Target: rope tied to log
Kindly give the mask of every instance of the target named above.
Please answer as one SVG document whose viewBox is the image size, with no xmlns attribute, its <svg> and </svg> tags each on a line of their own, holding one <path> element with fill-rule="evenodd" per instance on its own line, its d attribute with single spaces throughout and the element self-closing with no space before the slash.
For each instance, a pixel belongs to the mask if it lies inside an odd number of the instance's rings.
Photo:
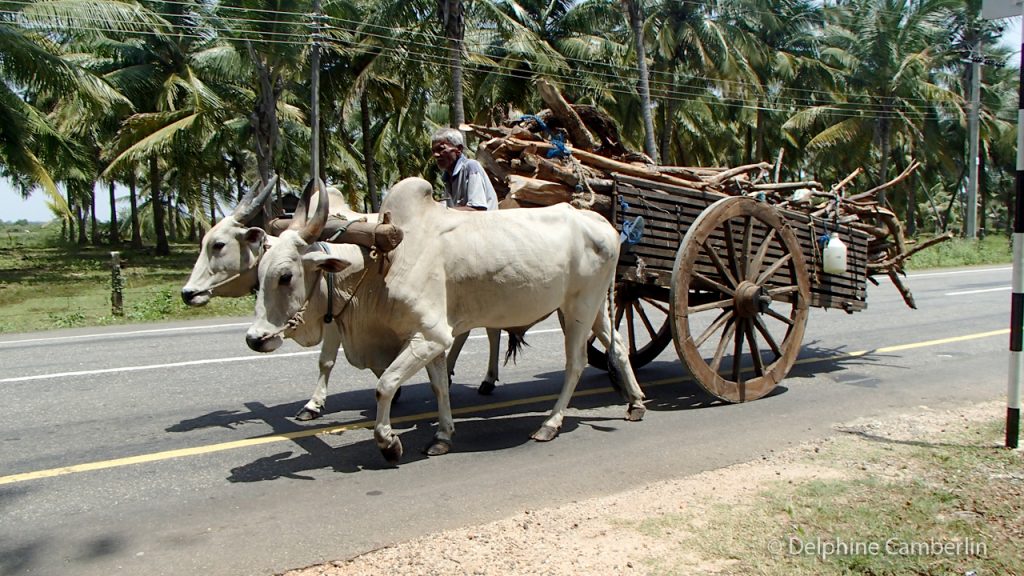
<svg viewBox="0 0 1024 576">
<path fill-rule="evenodd" d="M 813 284 L 820 284 L 820 279 L 817 272 L 819 268 L 817 264 L 818 260 L 819 244 L 822 242 L 820 237 L 815 241 L 811 241 L 811 251 L 810 274 L 811 280 Z M 808 223 L 810 230 L 810 237 L 815 239 L 816 231 L 813 218 L 809 218 Z M 823 236 L 827 241 L 828 237 L 827 234 Z"/>
<path fill-rule="evenodd" d="M 586 176 L 579 161 L 571 155 L 567 157 L 578 180 L 576 185 L 571 204 L 576 208 L 587 209 L 591 209 L 596 201 L 596 193 L 587 181 Z"/>
</svg>

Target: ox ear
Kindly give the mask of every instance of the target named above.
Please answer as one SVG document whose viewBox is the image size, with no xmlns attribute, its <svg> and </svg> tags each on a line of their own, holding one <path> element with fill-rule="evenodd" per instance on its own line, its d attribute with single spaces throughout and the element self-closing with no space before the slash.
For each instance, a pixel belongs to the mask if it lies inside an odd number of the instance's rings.
<svg viewBox="0 0 1024 576">
<path fill-rule="evenodd" d="M 333 273 L 341 272 L 351 266 L 352 262 L 348 259 L 317 251 L 317 252 L 307 253 L 302 256 L 304 262 L 310 263 L 326 272 Z"/>
<path fill-rule="evenodd" d="M 260 228 L 253 227 L 246 230 L 243 237 L 245 242 L 252 246 L 262 246 L 263 243 L 266 237 L 266 232 Z"/>
</svg>

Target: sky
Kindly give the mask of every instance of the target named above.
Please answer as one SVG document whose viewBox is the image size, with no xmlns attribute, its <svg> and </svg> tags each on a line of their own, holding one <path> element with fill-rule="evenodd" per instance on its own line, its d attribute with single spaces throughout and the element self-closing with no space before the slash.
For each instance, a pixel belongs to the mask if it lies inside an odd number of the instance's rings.
<svg viewBox="0 0 1024 576">
<path fill-rule="evenodd" d="M 0 220 L 10 222 L 17 221 L 23 219 L 33 222 L 45 222 L 52 219 L 52 214 L 46 204 L 45 195 L 40 191 L 35 192 L 28 200 L 21 199 L 20 193 L 13 189 L 6 179 L 0 178 Z M 1002 38 L 1003 45 L 1018 53 L 1021 47 L 1021 34 L 1020 17 L 1002 19 L 1005 26 Z M 97 192 L 97 218 L 105 222 L 109 220 L 109 202 L 106 188 Z M 124 193 L 123 189 L 118 195 L 119 199 Z"/>
</svg>

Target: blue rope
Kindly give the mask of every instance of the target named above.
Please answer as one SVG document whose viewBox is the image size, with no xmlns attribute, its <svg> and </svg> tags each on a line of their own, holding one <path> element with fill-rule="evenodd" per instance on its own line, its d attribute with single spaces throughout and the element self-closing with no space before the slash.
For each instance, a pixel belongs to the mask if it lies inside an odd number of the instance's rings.
<svg viewBox="0 0 1024 576">
<path fill-rule="evenodd" d="M 530 114 L 524 115 L 519 118 L 519 122 L 527 120 L 531 120 L 535 121 L 542 130 L 546 133 L 550 133 L 550 128 L 545 124 L 541 118 L 535 115 Z"/>
<path fill-rule="evenodd" d="M 631 221 L 627 220 L 623 222 L 622 229 L 620 236 L 620 243 L 623 242 L 629 245 L 634 245 L 639 243 L 642 239 L 644 226 L 644 218 L 639 216 Z"/>
<path fill-rule="evenodd" d="M 546 155 L 547 158 L 565 158 L 570 156 L 571 152 L 566 147 L 563 134 L 555 134 L 551 139 L 551 143 L 553 147 Z"/>
</svg>

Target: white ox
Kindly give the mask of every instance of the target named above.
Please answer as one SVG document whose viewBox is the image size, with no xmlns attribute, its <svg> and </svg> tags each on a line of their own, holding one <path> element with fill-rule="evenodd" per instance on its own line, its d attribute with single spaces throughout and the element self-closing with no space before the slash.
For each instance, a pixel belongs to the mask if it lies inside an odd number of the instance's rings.
<svg viewBox="0 0 1024 576">
<path fill-rule="evenodd" d="M 264 252 L 277 241 L 276 237 L 267 235 L 262 229 L 248 226 L 262 206 L 276 184 L 276 177 L 258 192 L 255 186 L 244 196 L 232 213 L 215 224 L 202 238 L 200 252 L 189 279 L 181 291 L 182 299 L 187 305 L 196 307 L 206 305 L 212 297 L 241 297 L 249 294 L 258 286 L 257 267 Z M 301 327 L 288 331 L 287 336 L 306 348 L 321 343 L 321 349 L 318 361 L 319 375 L 313 392 L 309 400 L 297 414 L 296 419 L 306 421 L 318 418 L 323 414 L 326 402 L 329 379 L 336 361 L 341 341 L 337 321 L 327 325 L 319 321 L 327 312 L 326 299 L 320 299 L 326 305 L 321 309 L 311 306 L 307 308 L 307 320 Z M 498 352 L 500 337 L 498 330 L 487 330 L 490 347 L 487 373 L 479 388 L 480 394 L 488 394 L 492 392 L 498 379 Z M 351 220 L 363 218 L 376 223 L 377 214 L 364 214 L 353 211 L 336 188 L 327 187 L 330 215 L 342 215 Z M 460 351 L 468 336 L 468 332 L 456 339 L 448 359 L 448 373 L 452 373 Z M 301 202 L 296 216 L 304 218 L 305 202 Z M 319 196 L 313 191 L 311 202 L 315 205 Z"/>
<path fill-rule="evenodd" d="M 618 370 L 628 403 L 627 419 L 638 420 L 644 415 L 643 396 L 629 363 L 627 347 L 613 330 L 605 304 L 619 253 L 618 233 L 602 216 L 565 205 L 475 213 L 450 210 L 432 199 L 430 183 L 416 177 L 400 181 L 387 195 L 381 208 L 404 233 L 403 243 L 381 260 L 363 247 L 352 245 L 328 245 L 325 250 L 315 242 L 327 218 L 322 201 L 308 225 L 285 231 L 260 261 L 255 320 L 246 335 L 248 346 L 259 352 L 275 351 L 294 316 L 305 305 L 322 307 L 321 273 L 335 272 L 334 308 L 339 311 L 341 337 L 347 358 L 356 367 L 370 368 L 378 377 L 375 440 L 386 461 L 398 463 L 404 448 L 390 425 L 391 399 L 402 383 L 422 368 L 426 368 L 438 403 L 438 430 L 425 452 L 430 456 L 448 453 L 454 429 L 448 391 L 445 353 L 456 336 L 477 327 L 527 326 L 557 310 L 563 318 L 566 358 L 564 386 L 550 415 L 532 437 L 540 441 L 553 440 L 562 425 L 563 415 L 585 366 L 587 341 L 592 332 L 612 353 L 612 365 Z"/>
</svg>

